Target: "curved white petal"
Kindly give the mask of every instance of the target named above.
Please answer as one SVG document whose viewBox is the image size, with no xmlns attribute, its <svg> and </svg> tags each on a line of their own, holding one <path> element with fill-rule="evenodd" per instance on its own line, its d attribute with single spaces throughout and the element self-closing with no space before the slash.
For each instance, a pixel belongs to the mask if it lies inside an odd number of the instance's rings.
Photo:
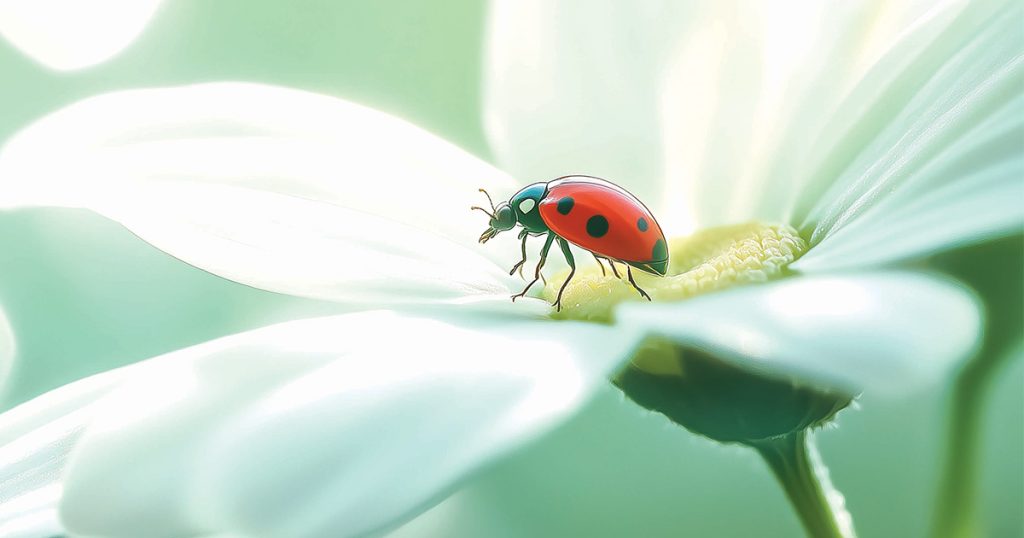
<svg viewBox="0 0 1024 538">
<path fill-rule="evenodd" d="M 843 99 L 907 28 L 918 28 L 921 34 L 934 34 L 954 18 L 965 2 L 890 2 L 875 0 L 838 4 L 807 1 L 718 3 L 682 41 L 665 78 L 661 99 L 669 186 L 666 195 L 673 218 L 687 217 L 691 226 L 706 227 L 755 219 L 789 222 L 802 191 L 829 179 L 813 173 L 818 157 L 815 145 L 834 128 L 830 119 L 844 111 Z"/>
<path fill-rule="evenodd" d="M 792 265 L 794 269 L 810 272 L 817 272 L 882 264 L 919 257 L 943 250 L 1024 231 L 1024 152 L 1019 148 L 1024 137 L 1024 95 L 1005 109 L 949 147 L 902 185 L 849 222 L 839 227 Z"/>
<path fill-rule="evenodd" d="M 224 532 L 251 536 L 359 536 L 394 526 L 440 500 L 470 473 L 532 439 L 573 413 L 626 357 L 636 341 L 626 329 L 571 322 L 535 321 L 479 314 L 448 322 L 379 311 L 284 323 L 218 340 L 134 365 L 112 377 L 109 373 L 81 382 L 96 390 L 59 389 L 0 417 L 1 450 L 34 461 L 61 461 L 70 443 L 75 445 L 62 472 L 61 519 L 71 534 L 110 537 L 205 535 Z M 64 441 L 60 447 L 44 442 L 23 446 L 36 428 Z M 0 481 L 2 494 L 12 484 L 20 492 L 17 482 Z"/>
<path fill-rule="evenodd" d="M 506 245 L 478 245 L 476 239 L 487 224 L 487 217 L 468 208 L 485 200 L 477 189 L 485 186 L 497 197 L 515 190 L 510 178 L 486 163 L 412 125 L 382 113 L 337 99 L 290 89 L 242 83 L 219 83 L 174 88 L 117 92 L 88 99 L 57 112 L 22 131 L 0 153 L 0 199 L 5 207 L 48 205 L 90 208 L 118 221 L 149 242 L 184 261 L 236 281 L 274 291 L 335 300 L 418 301 L 508 294 L 511 278 L 486 255 L 510 264 L 515 259 L 514 236 Z"/>
<path fill-rule="evenodd" d="M 60 70 L 80 69 L 100 63 L 112 57 L 131 44 L 140 34 L 154 14 L 162 0 L 0 0 L 0 34 L 21 51 L 50 68 Z"/>
<path fill-rule="evenodd" d="M 899 391 L 922 382 L 932 381 L 975 348 L 980 330 L 980 304 L 963 286 L 950 281 L 914 273 L 866 273 L 827 277 L 797 277 L 768 284 L 739 288 L 676 303 L 624 305 L 615 314 L 623 323 L 676 339 L 683 345 L 703 349 L 756 370 L 778 375 L 792 375 L 856 391 L 864 389 Z"/>
<path fill-rule="evenodd" d="M 1018 23 L 1024 16 L 1020 3 L 1012 3 L 992 12 L 972 6 L 915 58 L 895 83 L 910 89 L 894 95 L 895 89 L 872 103 L 867 115 L 887 114 L 867 140 L 840 168 L 823 174 L 842 172 L 835 184 L 814 206 L 802 227 L 812 235 L 812 250 L 795 265 L 809 271 L 892 262 L 1024 230 L 1024 157 L 1020 150 L 1024 132 L 1024 44 Z"/>
<path fill-rule="evenodd" d="M 595 2 L 584 0 L 553 2 L 545 0 L 499 0 L 491 1 L 484 68 L 484 120 L 487 133 L 499 164 L 524 181 L 542 181 L 569 174 L 589 174 L 605 177 L 625 187 L 657 208 L 663 178 L 657 100 L 661 74 L 670 58 L 676 42 L 696 24 L 692 13 L 698 9 L 683 2 Z"/>
<path fill-rule="evenodd" d="M 104 373 L 67 385 L 0 414 L 0 536 L 35 538 L 64 534 L 64 530 L 58 519 L 57 505 L 63 489 L 61 479 L 71 450 L 94 415 L 97 401 L 111 390 L 129 371 L 130 367 Z"/>
</svg>

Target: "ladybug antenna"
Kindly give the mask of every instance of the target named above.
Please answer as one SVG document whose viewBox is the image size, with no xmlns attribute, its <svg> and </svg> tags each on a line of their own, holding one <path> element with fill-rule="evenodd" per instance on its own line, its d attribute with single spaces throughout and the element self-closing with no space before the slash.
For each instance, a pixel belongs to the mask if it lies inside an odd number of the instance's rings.
<svg viewBox="0 0 1024 538">
<path fill-rule="evenodd" d="M 491 211 L 496 211 L 495 207 L 491 198 L 488 192 L 482 188 L 480 188 L 479 191 L 485 194 L 491 207 Z"/>
<path fill-rule="evenodd" d="M 474 210 L 479 210 L 483 212 L 493 219 L 496 218 L 494 214 L 481 207 L 477 206 L 473 206 L 469 209 Z"/>
</svg>

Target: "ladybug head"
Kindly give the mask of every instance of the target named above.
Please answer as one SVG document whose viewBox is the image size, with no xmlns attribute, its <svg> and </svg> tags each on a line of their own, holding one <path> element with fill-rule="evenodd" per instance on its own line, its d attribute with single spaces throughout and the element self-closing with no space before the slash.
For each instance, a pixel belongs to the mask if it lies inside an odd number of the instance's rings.
<svg viewBox="0 0 1024 538">
<path fill-rule="evenodd" d="M 471 209 L 476 209 L 484 212 L 490 217 L 489 226 L 481 235 L 479 239 L 479 243 L 485 243 L 502 231 L 506 231 L 511 229 L 517 224 L 517 220 L 515 212 L 508 202 L 502 202 L 495 207 L 488 193 L 482 189 L 480 189 L 487 197 L 492 206 L 490 212 L 483 208 L 474 205 Z"/>
<path fill-rule="evenodd" d="M 480 237 L 480 243 L 484 243 L 502 231 L 506 231 L 511 229 L 516 225 L 517 221 L 515 213 L 507 202 L 503 202 L 494 208 L 493 215 L 489 222 L 489 226 Z"/>
</svg>

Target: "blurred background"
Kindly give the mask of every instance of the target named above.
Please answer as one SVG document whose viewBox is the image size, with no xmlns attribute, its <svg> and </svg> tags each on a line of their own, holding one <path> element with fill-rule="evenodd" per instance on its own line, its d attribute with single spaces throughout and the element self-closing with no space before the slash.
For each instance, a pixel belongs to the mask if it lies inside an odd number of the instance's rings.
<svg viewBox="0 0 1024 538">
<path fill-rule="evenodd" d="M 245 80 L 285 85 L 338 96 L 403 117 L 488 159 L 480 118 L 480 82 L 485 4 L 484 0 L 341 2 L 326 0 L 275 2 L 173 0 L 163 5 L 147 30 L 125 53 L 98 67 L 70 73 L 50 72 L 0 42 L 0 141 L 32 120 L 78 99 L 110 90 L 218 80 Z M 464 490 L 394 534 L 401 537 L 428 536 L 800 536 L 800 526 L 782 492 L 760 459 L 749 449 L 713 444 L 627 402 L 610 386 L 584 412 L 558 431 L 478 476 Z M 0 211 L 0 298 L 18 338 L 18 358 L 0 404 L 3 410 L 72 380 L 222 335 L 285 319 L 339 310 L 334 306 L 280 296 L 232 283 L 190 267 L 146 245 L 119 226 L 87 212 L 71 210 Z M 860 536 L 923 536 L 931 522 L 944 441 L 951 376 L 946 384 L 898 397 L 865 394 L 856 406 L 841 413 L 835 427 L 819 433 L 819 444 L 835 483 L 845 496 Z M 996 371 L 982 432 L 980 509 L 989 536 L 1024 535 L 1024 371 L 1019 353 Z M 949 254 L 938 265 L 979 286 L 990 288 L 1021 263 L 1021 238 L 1017 237 L 996 244 Z M 1019 307 L 1019 271 L 1010 272 L 1017 294 L 1002 299 Z M 998 324 L 1000 311 L 989 313 Z"/>
</svg>

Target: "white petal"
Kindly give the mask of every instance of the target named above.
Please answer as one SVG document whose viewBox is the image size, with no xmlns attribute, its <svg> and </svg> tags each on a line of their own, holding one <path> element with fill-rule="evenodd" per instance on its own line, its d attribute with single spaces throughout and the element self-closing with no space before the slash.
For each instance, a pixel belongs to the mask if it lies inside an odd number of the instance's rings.
<svg viewBox="0 0 1024 538">
<path fill-rule="evenodd" d="M 693 8 L 682 2 L 595 2 L 584 0 L 553 2 L 542 0 L 499 0 L 491 2 L 488 26 L 484 80 L 484 120 L 487 133 L 499 164 L 524 181 L 543 181 L 564 175 L 579 173 L 597 175 L 616 182 L 656 207 L 662 184 L 660 132 L 656 98 L 662 70 L 668 62 L 678 37 L 691 29 Z"/>
<path fill-rule="evenodd" d="M 128 46 L 142 31 L 154 14 L 161 0 L 1 0 L 0 5 L 0 33 L 21 51 L 50 68 L 60 70 L 80 69 L 106 61 Z"/>
<path fill-rule="evenodd" d="M 1024 157 L 1019 148 L 1019 141 L 1024 139 L 1024 110 L 1018 105 L 1017 110 L 981 126 L 976 132 L 950 147 L 900 189 L 888 195 L 848 223 L 838 228 L 791 266 L 798 271 L 816 272 L 883 264 L 926 255 L 939 251 L 1024 231 Z M 1024 104 L 1024 99 L 1018 99 L 1017 104 Z"/>
<path fill-rule="evenodd" d="M 855 86 L 878 58 L 908 27 L 923 26 L 933 33 L 947 24 L 962 4 L 947 2 L 931 14 L 932 2 L 891 2 L 877 1 L 835 4 L 810 1 L 717 3 L 682 43 L 666 78 L 662 101 L 669 188 L 666 193 L 673 215 L 687 215 L 691 226 L 706 227 L 756 218 L 787 222 L 792 214 L 800 192 L 817 181 L 829 180 L 813 174 L 816 161 L 815 144 L 832 128 L 828 120 L 843 111 L 843 97 Z"/>
<path fill-rule="evenodd" d="M 910 64 L 897 82 L 915 91 L 881 97 L 867 113 L 877 115 L 882 108 L 886 115 L 859 153 L 845 167 L 836 183 L 813 208 L 802 227 L 812 235 L 812 250 L 795 265 L 808 271 L 893 262 L 1024 230 L 1024 155 L 1019 151 L 1024 134 L 1024 98 L 1019 91 L 1024 82 L 1024 45 L 1018 24 L 1024 13 L 1016 2 L 985 18 L 969 9 Z"/>
<path fill-rule="evenodd" d="M 468 208 L 485 200 L 476 188 L 485 187 L 499 197 L 515 190 L 508 176 L 450 144 L 394 117 L 334 98 L 289 89 L 241 83 L 221 83 L 165 89 L 117 92 L 86 100 L 51 115 L 18 134 L 0 153 L 0 194 L 7 207 L 50 205 L 90 208 L 119 221 L 147 241 L 188 263 L 243 283 L 274 291 L 339 300 L 409 301 L 507 294 L 511 281 L 503 266 L 515 258 L 514 246 L 476 244 L 488 218 Z M 500 268 L 484 256 L 505 260 Z"/>
<path fill-rule="evenodd" d="M 0 535 L 38 538 L 64 533 L 58 520 L 57 507 L 62 491 L 61 476 L 66 467 L 69 454 L 95 412 L 98 399 L 111 390 L 131 368 L 123 368 L 98 375 L 73 383 L 18 406 L 0 415 Z"/>
<path fill-rule="evenodd" d="M 105 398 L 75 450 L 67 472 L 61 515 L 72 533 L 110 537 L 175 536 L 234 531 L 249 536 L 355 536 L 390 528 L 440 500 L 470 473 L 531 439 L 571 414 L 627 355 L 635 340 L 624 330 L 590 324 L 530 321 L 478 315 L 459 323 L 372 312 L 286 323 L 218 340 L 143 363 Z"/>
<path fill-rule="evenodd" d="M 976 344 L 980 328 L 980 317 L 978 301 L 961 285 L 942 279 L 911 273 L 870 273 L 829 277 L 799 277 L 768 284 L 740 288 L 676 303 L 630 305 L 621 307 L 616 316 L 623 322 L 673 338 L 686 346 L 703 349 L 743 365 L 775 375 L 792 375 L 852 390 L 875 390 L 904 391 L 918 383 L 934 381 L 958 360 L 964 359 Z"/>
</svg>

